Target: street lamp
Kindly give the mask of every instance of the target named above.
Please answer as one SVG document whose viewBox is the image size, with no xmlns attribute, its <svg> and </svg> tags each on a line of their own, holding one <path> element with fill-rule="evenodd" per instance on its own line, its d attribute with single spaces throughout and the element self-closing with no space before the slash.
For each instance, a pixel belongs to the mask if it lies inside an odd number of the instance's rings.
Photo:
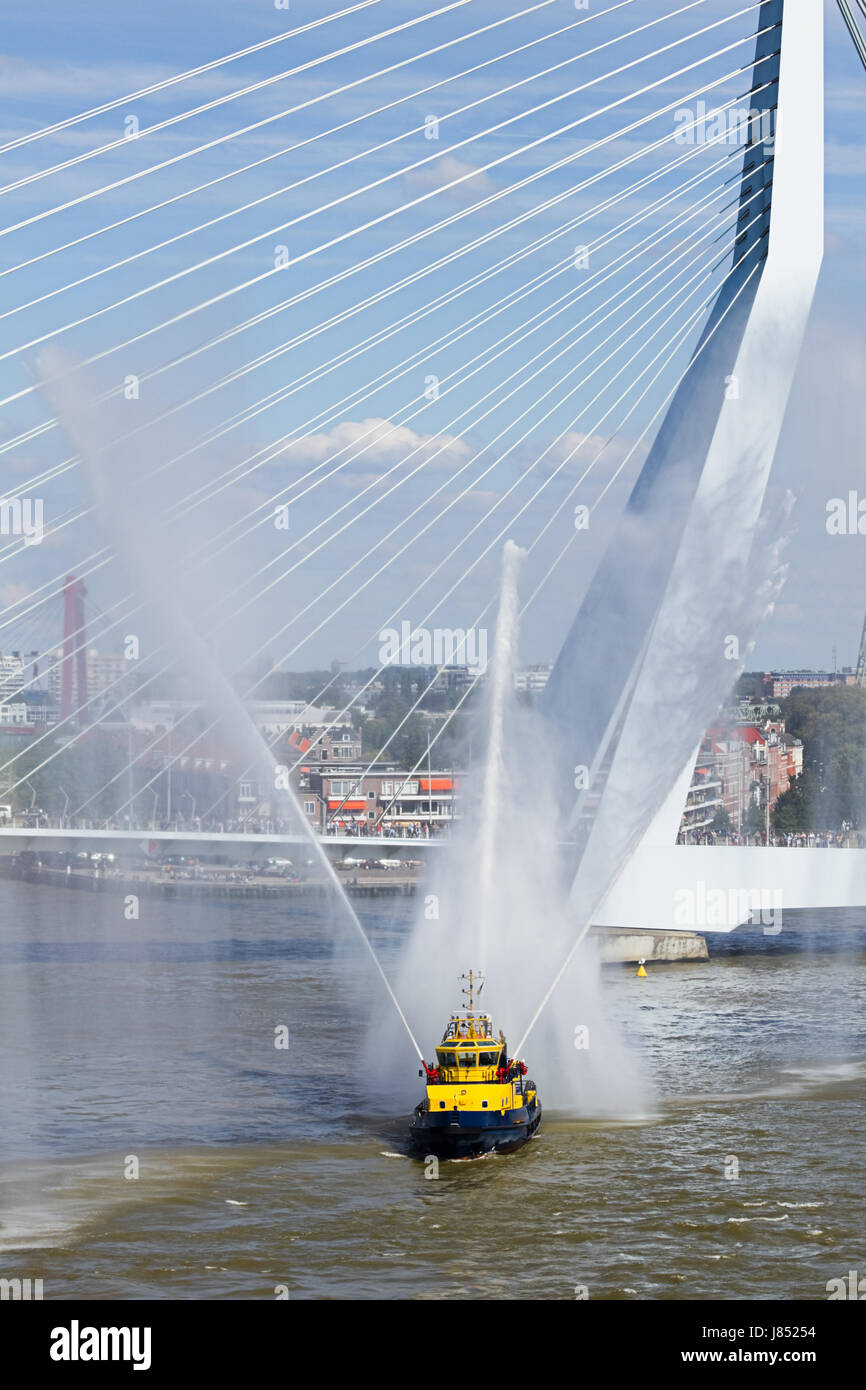
<svg viewBox="0 0 866 1390">
<path fill-rule="evenodd" d="M 29 813 L 33 812 L 35 805 L 37 792 L 29 780 L 25 780 L 22 784 L 31 789 L 31 800 L 29 809 Z"/>
</svg>

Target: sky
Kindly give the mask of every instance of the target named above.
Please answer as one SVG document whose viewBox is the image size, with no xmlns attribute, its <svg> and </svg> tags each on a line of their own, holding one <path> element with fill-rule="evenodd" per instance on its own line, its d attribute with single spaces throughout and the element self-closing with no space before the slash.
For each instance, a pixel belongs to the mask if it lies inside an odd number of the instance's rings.
<svg viewBox="0 0 866 1390">
<path fill-rule="evenodd" d="M 385 625 L 490 625 L 502 542 L 509 536 L 526 548 L 521 660 L 554 659 L 729 262 L 736 146 L 678 142 L 676 122 L 701 101 L 742 106 L 758 8 L 738 0 L 621 0 L 578 10 L 571 0 L 448 0 L 408 6 L 381 0 L 317 24 L 349 6 L 234 0 L 77 9 L 50 0 L 38 8 L 13 5 L 0 41 L 3 224 L 0 230 L 0 464 L 3 493 L 42 499 L 46 534 L 38 546 L 0 536 L 0 650 L 58 639 L 58 579 L 85 573 L 94 608 L 93 644 L 110 651 L 129 630 L 130 577 L 90 508 L 94 487 L 38 384 L 38 374 L 86 363 L 80 389 L 105 397 L 103 466 L 128 472 L 129 500 L 168 587 L 236 665 L 264 655 L 295 668 L 375 662 Z M 866 607 L 866 537 L 827 533 L 827 503 L 861 487 L 866 359 L 862 125 L 866 79 L 835 4 L 826 4 L 826 257 L 767 501 L 794 495 L 786 584 L 749 665 L 770 668 L 853 665 Z M 278 42 L 147 95 L 127 96 L 274 37 Z M 112 108 L 9 148 L 10 144 L 108 102 Z M 589 529 L 575 532 L 574 506 L 592 508 Z"/>
</svg>

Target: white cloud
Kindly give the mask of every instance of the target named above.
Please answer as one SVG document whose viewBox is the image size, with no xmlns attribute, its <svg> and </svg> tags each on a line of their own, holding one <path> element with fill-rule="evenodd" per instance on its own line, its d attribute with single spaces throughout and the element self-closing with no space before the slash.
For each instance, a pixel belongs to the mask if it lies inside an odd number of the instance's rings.
<svg viewBox="0 0 866 1390">
<path fill-rule="evenodd" d="M 627 459 L 636 466 L 640 464 L 646 455 L 648 446 L 645 441 L 636 442 L 632 439 L 616 434 L 608 443 L 608 437 L 600 434 L 588 434 L 573 430 L 565 433 L 550 450 L 544 461 L 543 470 L 547 475 L 562 465 L 560 472 L 567 476 L 580 475 L 588 468 L 594 469 L 597 465 L 605 477 Z"/>
<path fill-rule="evenodd" d="M 424 459 L 433 461 L 436 467 L 447 468 L 465 459 L 471 452 L 469 445 L 457 436 L 423 434 L 380 417 L 372 417 L 359 421 L 343 421 L 328 431 L 290 442 L 286 447 L 284 456 L 305 465 L 315 465 L 333 461 L 335 465 L 344 467 L 355 479 L 359 473 L 374 476 L 383 468 L 397 463 L 411 455 L 413 465 Z"/>
<path fill-rule="evenodd" d="M 408 173 L 405 177 L 405 183 L 413 189 L 423 192 L 431 190 L 444 190 L 447 196 L 465 202 L 473 202 L 494 192 L 496 186 L 487 174 L 479 171 L 472 165 L 446 154 L 436 162 Z M 446 188 L 452 182 L 456 186 Z"/>
</svg>

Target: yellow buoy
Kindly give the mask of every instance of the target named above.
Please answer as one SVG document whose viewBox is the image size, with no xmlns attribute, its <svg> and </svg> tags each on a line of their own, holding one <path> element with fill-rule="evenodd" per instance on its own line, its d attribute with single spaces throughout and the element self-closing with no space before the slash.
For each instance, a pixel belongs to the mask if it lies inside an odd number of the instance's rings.
<svg viewBox="0 0 866 1390">
<path fill-rule="evenodd" d="M 647 972 L 645 969 L 645 961 L 642 957 L 639 962 L 639 967 L 637 973 L 637 978 L 647 978 Z"/>
</svg>

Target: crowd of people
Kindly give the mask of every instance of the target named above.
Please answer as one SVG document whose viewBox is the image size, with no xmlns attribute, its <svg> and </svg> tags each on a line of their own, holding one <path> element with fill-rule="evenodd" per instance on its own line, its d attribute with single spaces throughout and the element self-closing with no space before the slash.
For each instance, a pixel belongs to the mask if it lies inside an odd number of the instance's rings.
<svg viewBox="0 0 866 1390">
<path fill-rule="evenodd" d="M 46 829 L 131 831 L 143 834 L 159 832 L 267 835 L 287 836 L 298 835 L 299 823 L 282 819 L 217 821 L 212 819 L 178 817 L 141 823 L 128 817 L 103 820 L 50 817 L 42 811 L 35 815 L 22 813 L 6 823 L 25 829 Z M 447 826 L 416 821 L 389 824 L 333 820 L 326 825 L 325 835 L 340 836 L 415 839 L 439 837 L 447 833 Z"/>
<path fill-rule="evenodd" d="M 427 839 L 441 836 L 445 831 L 443 826 L 419 822 L 405 822 L 398 825 L 368 824 L 360 822 L 329 822 L 326 828 L 326 835 L 333 836 L 367 837 L 374 836 L 378 838 Z"/>
<path fill-rule="evenodd" d="M 769 845 L 776 848 L 852 848 L 861 849 L 866 847 L 866 832 L 849 830 L 842 832 L 770 832 Z M 708 829 L 697 832 L 680 832 L 677 843 L 685 845 L 727 846 L 755 847 L 768 845 L 765 833 L 736 833 L 722 834 Z"/>
</svg>

